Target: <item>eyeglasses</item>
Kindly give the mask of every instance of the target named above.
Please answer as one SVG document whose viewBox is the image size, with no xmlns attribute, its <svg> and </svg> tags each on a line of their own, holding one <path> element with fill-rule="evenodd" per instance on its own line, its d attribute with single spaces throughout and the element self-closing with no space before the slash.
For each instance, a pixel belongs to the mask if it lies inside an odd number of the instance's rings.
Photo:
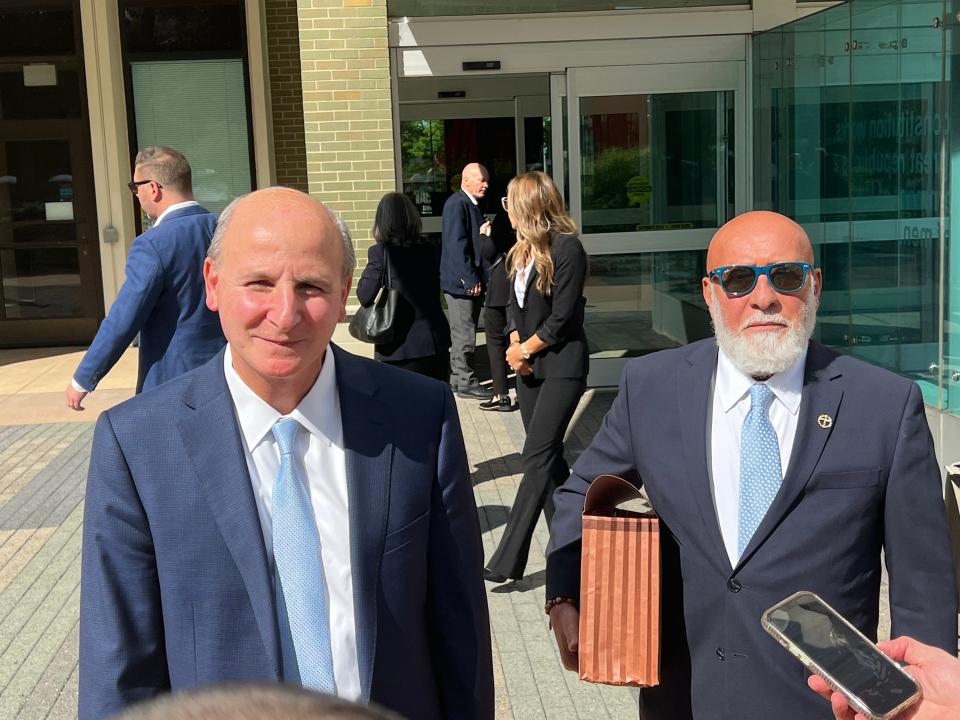
<svg viewBox="0 0 960 720">
<path fill-rule="evenodd" d="M 749 294 L 753 291 L 760 275 L 765 275 L 773 288 L 780 293 L 796 293 L 804 287 L 806 278 L 811 269 L 811 265 L 804 262 L 779 262 L 763 266 L 747 265 L 722 266 L 709 271 L 708 277 L 718 282 L 728 297 L 741 297 Z"/>
<path fill-rule="evenodd" d="M 145 180 L 137 181 L 131 181 L 127 183 L 127 186 L 134 195 L 136 195 L 138 187 L 156 181 L 149 179 Z M 157 182 L 157 187 L 162 189 L 164 187 L 159 183 Z"/>
<path fill-rule="evenodd" d="M 507 196 L 505 196 L 501 198 L 501 204 L 504 210 L 508 210 L 508 200 Z"/>
</svg>

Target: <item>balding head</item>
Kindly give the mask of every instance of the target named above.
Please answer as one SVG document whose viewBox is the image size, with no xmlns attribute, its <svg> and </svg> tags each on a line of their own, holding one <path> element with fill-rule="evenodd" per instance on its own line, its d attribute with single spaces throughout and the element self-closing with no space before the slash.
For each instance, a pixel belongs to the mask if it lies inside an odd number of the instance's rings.
<svg viewBox="0 0 960 720">
<path fill-rule="evenodd" d="M 288 211 L 305 212 L 323 227 L 332 223 L 340 239 L 343 255 L 342 273 L 345 278 L 356 269 L 356 256 L 349 230 L 338 214 L 316 199 L 300 191 L 284 187 L 270 187 L 237 197 L 220 213 L 207 255 L 217 265 L 230 224 L 239 209 L 241 214 L 276 211 L 281 215 Z"/>
<path fill-rule="evenodd" d="M 708 306 L 720 349 L 742 371 L 754 377 L 768 376 L 786 370 L 803 355 L 813 332 L 821 283 L 820 269 L 812 268 L 814 259 L 813 250 L 807 234 L 799 224 L 781 214 L 765 211 L 753 211 L 738 216 L 719 229 L 712 239 L 707 254 L 707 276 L 702 281 L 703 296 Z M 778 279 L 779 289 L 758 269 L 778 263 L 788 263 L 770 270 Z M 742 289 L 721 285 L 734 276 L 741 278 Z M 790 278 L 795 278 L 800 289 L 783 289 Z M 756 278 L 751 289 L 749 278 Z M 734 269 L 730 266 L 746 266 Z"/>
<path fill-rule="evenodd" d="M 461 188 L 475 197 L 480 198 L 485 196 L 488 186 L 489 175 L 486 169 L 483 165 L 474 162 L 468 164 L 463 168 L 461 176 Z"/>
<path fill-rule="evenodd" d="M 257 191 L 234 201 L 219 219 L 215 238 L 204 266 L 207 306 L 220 314 L 221 325 L 230 347 L 233 367 L 251 390 L 283 415 L 293 410 L 317 380 L 336 324 L 343 320 L 355 262 L 348 232 L 333 212 L 306 194 L 286 188 L 271 188 Z"/>
</svg>

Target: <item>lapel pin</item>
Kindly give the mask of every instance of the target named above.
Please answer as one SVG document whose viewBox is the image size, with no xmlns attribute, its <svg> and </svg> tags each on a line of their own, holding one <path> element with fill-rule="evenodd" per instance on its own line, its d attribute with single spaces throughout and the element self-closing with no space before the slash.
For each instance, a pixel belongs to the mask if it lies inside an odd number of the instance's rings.
<svg viewBox="0 0 960 720">
<path fill-rule="evenodd" d="M 832 426 L 833 420 L 830 415 L 826 414 L 822 414 L 818 416 L 817 422 L 820 427 L 824 429 L 828 429 Z"/>
</svg>

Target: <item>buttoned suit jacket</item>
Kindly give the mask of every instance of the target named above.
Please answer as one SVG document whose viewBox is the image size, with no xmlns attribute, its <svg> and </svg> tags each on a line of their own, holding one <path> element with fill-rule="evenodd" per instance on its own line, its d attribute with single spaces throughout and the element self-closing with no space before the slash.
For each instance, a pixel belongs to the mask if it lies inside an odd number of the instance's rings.
<svg viewBox="0 0 960 720">
<path fill-rule="evenodd" d="M 203 264 L 218 217 L 199 206 L 190 206 L 169 212 L 159 224 L 137 237 L 132 244 L 125 268 L 125 281 L 73 377 L 86 390 L 93 390 L 139 333 L 139 360 L 137 392 L 154 387 L 205 363 L 225 345 L 218 315 L 206 308 Z"/>
<path fill-rule="evenodd" d="M 282 672 L 272 579 L 232 399 L 226 386 L 222 352 L 204 366 L 101 414 L 94 437 L 84 513 L 80 634 L 79 718 L 100 720 L 133 703 L 167 691 L 231 680 L 280 679 Z M 479 526 L 458 418 L 449 388 L 437 381 L 348 354 L 331 345 L 335 355 L 345 451 L 358 664 L 362 696 L 410 718 L 493 718 L 493 686 L 488 617 L 481 575 L 482 557 Z"/>
<path fill-rule="evenodd" d="M 463 190 L 459 190 L 446 200 L 442 213 L 442 239 L 440 273 L 440 282 L 443 292 L 460 297 L 467 297 L 467 290 L 485 282 L 485 272 L 479 229 L 484 221 L 481 211 L 470 199 Z"/>
<path fill-rule="evenodd" d="M 580 457 L 568 482 L 557 490 L 547 570 L 547 596 L 578 596 L 580 533 L 584 494 L 591 480 L 602 473 L 619 474 L 644 487 L 661 519 L 663 572 L 661 686 L 641 691 L 641 717 L 650 720 L 744 720 L 833 718 L 829 705 L 806 687 L 804 668 L 760 628 L 761 612 L 799 589 L 815 591 L 872 639 L 877 635 L 882 550 L 889 573 L 892 635 L 906 634 L 956 653 L 957 610 L 940 475 L 919 389 L 913 382 L 815 343 L 809 344 L 796 438 L 780 491 L 739 561 L 731 568 L 717 520 L 710 479 L 711 390 L 718 348 L 711 339 L 627 362 L 618 395 L 592 444 Z"/>
</svg>

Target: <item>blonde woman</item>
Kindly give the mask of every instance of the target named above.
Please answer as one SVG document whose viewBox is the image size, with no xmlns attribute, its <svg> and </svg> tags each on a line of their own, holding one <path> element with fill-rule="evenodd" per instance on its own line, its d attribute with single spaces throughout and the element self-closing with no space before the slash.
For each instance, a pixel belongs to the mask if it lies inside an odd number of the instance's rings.
<svg viewBox="0 0 960 720">
<path fill-rule="evenodd" d="M 484 579 L 498 583 L 523 577 L 532 534 L 541 510 L 545 512 L 549 523 L 553 513 L 553 491 L 566 480 L 570 472 L 564 457 L 563 436 L 585 388 L 588 366 L 588 350 L 584 327 L 584 285 L 588 262 L 573 221 L 565 212 L 561 196 L 550 177 L 541 172 L 530 172 L 510 180 L 503 203 L 518 240 L 505 259 L 511 284 L 508 313 L 511 344 L 506 353 L 506 362 L 517 374 L 517 395 L 526 436 L 522 454 L 523 476 L 499 546 L 484 571 Z"/>
</svg>

